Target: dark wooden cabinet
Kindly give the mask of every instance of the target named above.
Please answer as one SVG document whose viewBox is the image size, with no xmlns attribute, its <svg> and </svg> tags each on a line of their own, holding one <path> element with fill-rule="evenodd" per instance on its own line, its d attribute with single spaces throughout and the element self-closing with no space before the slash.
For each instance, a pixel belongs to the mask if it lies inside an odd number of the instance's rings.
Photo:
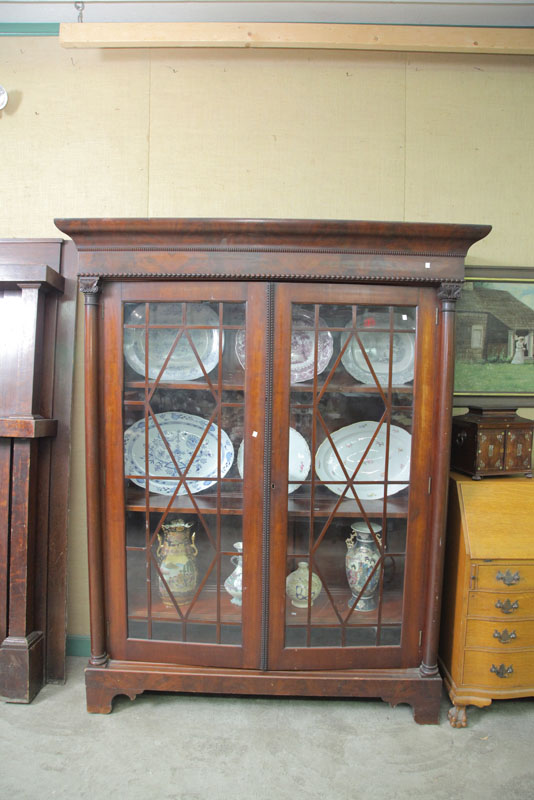
<svg viewBox="0 0 534 800">
<path fill-rule="evenodd" d="M 490 230 L 484 226 L 315 221 L 155 220 L 58 220 L 58 228 L 73 237 L 80 255 L 80 284 L 86 300 L 86 422 L 92 654 L 86 674 L 88 709 L 108 712 L 115 694 L 135 695 L 145 690 L 371 697 L 412 704 L 417 722 L 437 722 L 441 688 L 437 659 L 443 532 L 449 457 L 454 303 L 462 286 L 464 253 Z"/>
<path fill-rule="evenodd" d="M 66 562 L 70 424 L 76 284 L 70 271 L 76 269 L 76 252 L 73 245 L 60 239 L 1 239 L 0 244 L 0 698 L 12 702 L 29 703 L 46 681 L 62 682 L 65 675 L 66 606 Z"/>
</svg>

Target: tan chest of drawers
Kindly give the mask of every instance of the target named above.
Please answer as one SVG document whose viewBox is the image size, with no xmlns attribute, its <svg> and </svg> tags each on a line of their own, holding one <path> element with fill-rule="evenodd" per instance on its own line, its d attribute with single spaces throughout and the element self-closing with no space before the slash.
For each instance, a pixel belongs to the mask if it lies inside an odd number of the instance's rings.
<svg viewBox="0 0 534 800">
<path fill-rule="evenodd" d="M 453 707 L 449 713 L 449 719 L 454 728 L 467 725 L 466 707 L 470 704 L 481 707 L 489 705 L 493 699 L 511 698 L 534 695 L 534 482 L 527 478 L 501 477 L 478 482 L 452 472 L 450 486 L 440 648 L 440 665 Z"/>
</svg>

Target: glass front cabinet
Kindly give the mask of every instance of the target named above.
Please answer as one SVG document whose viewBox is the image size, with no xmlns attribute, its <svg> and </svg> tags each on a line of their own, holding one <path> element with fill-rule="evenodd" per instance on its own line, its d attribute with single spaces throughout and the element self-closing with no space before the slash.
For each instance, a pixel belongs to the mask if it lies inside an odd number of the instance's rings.
<svg viewBox="0 0 534 800">
<path fill-rule="evenodd" d="M 86 673 L 88 711 L 108 712 L 115 694 L 134 696 L 146 690 L 295 696 L 380 697 L 392 704 L 410 702 L 417 722 L 437 723 L 441 691 L 437 651 L 451 411 L 454 309 L 463 277 L 464 257 L 470 245 L 488 233 L 487 226 L 287 220 L 90 219 L 57 221 L 58 228 L 73 237 L 79 251 L 80 286 L 85 298 L 85 362 L 88 534 L 90 581 L 91 657 Z"/>
</svg>

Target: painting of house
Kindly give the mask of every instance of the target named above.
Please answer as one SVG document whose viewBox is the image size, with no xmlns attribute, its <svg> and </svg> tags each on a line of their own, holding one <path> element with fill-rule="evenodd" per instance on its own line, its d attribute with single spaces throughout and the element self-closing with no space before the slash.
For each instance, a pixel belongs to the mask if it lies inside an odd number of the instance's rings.
<svg viewBox="0 0 534 800">
<path fill-rule="evenodd" d="M 529 406 L 534 400 L 534 280 L 525 274 L 510 281 L 496 280 L 467 279 L 457 305 L 454 391 L 457 402 L 485 397 L 493 397 L 499 400 L 514 398 Z"/>
<path fill-rule="evenodd" d="M 534 309 L 505 289 L 496 284 L 480 283 L 467 281 L 457 308 L 456 335 L 456 357 L 459 361 L 472 363 L 483 362 L 512 362 L 517 351 L 521 349 L 524 360 L 534 361 Z"/>
</svg>

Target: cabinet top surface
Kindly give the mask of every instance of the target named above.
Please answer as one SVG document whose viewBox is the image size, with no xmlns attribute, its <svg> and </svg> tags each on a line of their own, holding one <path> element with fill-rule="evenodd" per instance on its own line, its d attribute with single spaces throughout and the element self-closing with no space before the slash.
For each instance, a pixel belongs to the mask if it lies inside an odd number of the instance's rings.
<svg viewBox="0 0 534 800">
<path fill-rule="evenodd" d="M 460 477 L 453 474 L 452 481 L 459 498 L 465 541 L 472 559 L 534 559 L 534 480 L 526 478 L 507 477 L 485 478 L 480 481 L 474 481 L 468 477 Z"/>
<path fill-rule="evenodd" d="M 356 249 L 370 251 L 404 253 L 431 252 L 437 255 L 463 256 L 472 244 L 488 234 L 492 226 L 439 223 L 420 223 L 342 220 L 284 219 L 177 218 L 88 218 L 82 219 L 56 219 L 55 224 L 60 230 L 73 238 L 80 250 L 106 244 L 110 245 L 128 242 L 131 247 L 138 245 L 200 245 L 226 248 L 234 246 L 293 247 Z"/>
</svg>

